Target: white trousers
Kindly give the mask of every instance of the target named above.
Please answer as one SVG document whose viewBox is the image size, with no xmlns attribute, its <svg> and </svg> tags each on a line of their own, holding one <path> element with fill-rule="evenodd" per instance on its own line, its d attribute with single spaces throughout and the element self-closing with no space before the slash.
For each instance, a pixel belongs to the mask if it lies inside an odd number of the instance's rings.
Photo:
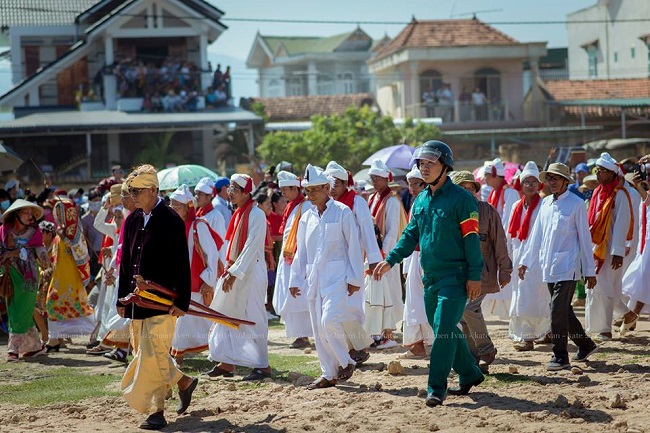
<svg viewBox="0 0 650 433">
<path fill-rule="evenodd" d="M 309 301 L 309 307 L 316 348 L 321 366 L 322 376 L 328 380 L 337 379 L 339 367 L 345 368 L 350 364 L 355 364 L 349 354 L 348 349 L 347 338 L 340 320 L 340 308 L 342 304 L 340 299 L 341 295 L 337 296 L 328 296 L 322 297 L 318 294 L 316 298 Z M 348 296 L 345 292 L 342 296 Z"/>
<path fill-rule="evenodd" d="M 607 333 L 611 333 L 615 305 L 620 301 L 620 296 L 614 297 L 608 297 L 595 290 L 586 290 L 587 295 L 585 308 L 586 334 Z"/>
<path fill-rule="evenodd" d="M 296 338 L 303 337 L 312 337 L 313 335 L 311 320 L 309 311 L 302 311 L 298 312 L 288 312 L 281 315 L 285 325 L 285 336 Z"/>
</svg>

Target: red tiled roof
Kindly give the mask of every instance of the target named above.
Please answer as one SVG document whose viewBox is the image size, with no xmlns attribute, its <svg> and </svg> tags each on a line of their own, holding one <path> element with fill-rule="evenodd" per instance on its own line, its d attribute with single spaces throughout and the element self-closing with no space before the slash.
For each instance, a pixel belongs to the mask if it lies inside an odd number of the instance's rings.
<svg viewBox="0 0 650 433">
<path fill-rule="evenodd" d="M 546 88 L 551 95 L 557 100 L 605 99 L 614 98 L 618 99 L 650 97 L 650 78 L 634 78 L 632 79 L 587 80 L 567 80 L 549 81 L 545 83 Z"/>
<path fill-rule="evenodd" d="M 520 42 L 483 22 L 477 19 L 447 20 L 427 20 L 419 21 L 414 19 L 389 43 L 379 49 L 376 54 L 377 58 L 386 56 L 404 48 L 454 47 L 463 46 L 508 45 L 514 45 Z"/>
<path fill-rule="evenodd" d="M 368 103 L 372 104 L 374 100 L 372 95 L 368 93 L 359 93 L 357 94 L 325 95 L 284 97 L 272 98 L 254 98 L 255 102 L 259 102 L 264 105 L 266 113 L 271 121 L 290 121 L 309 120 L 312 116 L 317 114 L 324 115 L 341 114 L 352 105 L 359 107 Z"/>
</svg>

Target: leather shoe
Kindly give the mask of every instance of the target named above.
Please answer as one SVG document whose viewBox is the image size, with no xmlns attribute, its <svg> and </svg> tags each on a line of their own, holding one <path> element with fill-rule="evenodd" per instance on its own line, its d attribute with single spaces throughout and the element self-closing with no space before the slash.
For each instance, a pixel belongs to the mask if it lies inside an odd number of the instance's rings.
<svg viewBox="0 0 650 433">
<path fill-rule="evenodd" d="M 234 377 L 234 371 L 229 371 L 222 368 L 217 365 L 215 365 L 212 370 L 209 371 L 204 373 L 203 374 L 209 377 L 217 377 L 222 376 L 226 378 L 229 378 Z"/>
<path fill-rule="evenodd" d="M 354 350 L 352 355 L 351 353 L 351 358 L 355 361 L 357 369 L 359 367 L 370 358 L 370 353 L 366 351 L 360 350 L 362 351 L 358 351 Z"/>
<path fill-rule="evenodd" d="M 484 380 L 484 376 L 481 376 L 480 378 L 469 384 L 460 385 L 457 387 L 453 387 L 448 389 L 448 394 L 453 395 L 467 395 L 472 387 L 480 385 Z"/>
<path fill-rule="evenodd" d="M 433 407 L 442 405 L 444 400 L 442 397 L 432 393 L 429 393 L 426 398 L 425 400 L 425 404 L 429 407 Z"/>
<path fill-rule="evenodd" d="M 345 368 L 339 367 L 338 375 L 337 379 L 339 380 L 337 381 L 346 381 L 351 378 L 354 372 L 355 368 L 355 364 L 349 363 Z"/>
<path fill-rule="evenodd" d="M 159 430 L 167 426 L 167 423 L 161 411 L 156 413 L 152 414 L 144 421 L 140 424 L 139 428 L 147 430 Z"/>
<path fill-rule="evenodd" d="M 198 383 L 198 378 L 194 378 L 188 387 L 184 390 L 179 390 L 179 404 L 176 411 L 178 415 L 182 414 L 186 411 L 189 406 L 191 402 L 192 394 L 195 390 Z"/>
<path fill-rule="evenodd" d="M 261 369 L 257 368 L 256 368 L 251 371 L 251 373 L 243 378 L 242 377 L 242 381 L 255 381 L 262 380 L 266 378 L 270 378 L 272 376 L 271 372 L 267 372 Z"/>
</svg>

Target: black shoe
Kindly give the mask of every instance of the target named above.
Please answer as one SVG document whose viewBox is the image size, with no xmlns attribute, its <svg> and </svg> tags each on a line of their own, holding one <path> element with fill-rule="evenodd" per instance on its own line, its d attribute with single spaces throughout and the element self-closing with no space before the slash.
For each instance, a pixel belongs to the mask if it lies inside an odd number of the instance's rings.
<svg viewBox="0 0 650 433">
<path fill-rule="evenodd" d="M 572 359 L 574 361 L 586 361 L 590 355 L 591 355 L 596 352 L 599 348 L 599 346 L 594 343 L 592 343 L 592 344 L 589 348 L 585 349 L 579 348 L 579 349 L 577 353 Z"/>
<path fill-rule="evenodd" d="M 161 412 L 156 413 L 152 414 L 144 421 L 140 424 L 139 428 L 147 430 L 159 430 L 167 426 L 167 422 Z"/>
<path fill-rule="evenodd" d="M 481 376 L 480 378 L 469 384 L 460 385 L 457 387 L 453 387 L 448 389 L 448 394 L 453 395 L 467 395 L 472 387 L 480 385 L 484 380 L 484 376 Z"/>
<path fill-rule="evenodd" d="M 546 370 L 549 371 L 559 371 L 565 369 L 569 369 L 571 366 L 568 360 L 564 358 L 559 358 L 554 356 L 551 360 L 547 365 Z"/>
<path fill-rule="evenodd" d="M 354 355 L 350 357 L 355 361 L 356 365 L 356 367 L 359 367 L 370 358 L 370 353 L 362 350 L 363 351 L 355 351 Z"/>
<path fill-rule="evenodd" d="M 255 381 L 262 380 L 265 378 L 269 378 L 271 377 L 271 373 L 258 368 L 251 370 L 251 373 L 243 378 L 242 381 Z"/>
<path fill-rule="evenodd" d="M 442 405 L 444 400 L 442 397 L 432 393 L 429 393 L 426 398 L 425 400 L 425 404 L 429 407 L 433 407 Z"/>
<path fill-rule="evenodd" d="M 212 370 L 209 371 L 203 374 L 210 377 L 217 377 L 222 376 L 226 378 L 229 378 L 234 377 L 234 371 L 229 371 L 222 368 L 217 365 L 215 365 Z"/>
<path fill-rule="evenodd" d="M 61 348 L 61 344 L 60 343 L 56 345 L 45 345 L 46 349 L 46 353 L 55 352 L 59 352 L 60 348 Z"/>
<path fill-rule="evenodd" d="M 184 413 L 190 405 L 192 394 L 196 388 L 198 382 L 198 378 L 194 378 L 188 387 L 188 388 L 182 391 L 179 388 L 179 404 L 177 408 L 177 414 L 180 415 Z"/>
</svg>

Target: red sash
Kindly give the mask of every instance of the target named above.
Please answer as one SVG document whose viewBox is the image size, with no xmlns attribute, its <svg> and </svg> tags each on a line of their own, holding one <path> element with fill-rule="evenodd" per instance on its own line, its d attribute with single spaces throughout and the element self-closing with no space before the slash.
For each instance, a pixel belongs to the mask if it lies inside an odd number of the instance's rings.
<svg viewBox="0 0 650 433">
<path fill-rule="evenodd" d="M 355 198 L 357 194 L 354 190 L 345 190 L 347 191 L 336 200 L 344 204 L 350 208 L 353 211 Z"/>
<path fill-rule="evenodd" d="M 522 223 L 521 218 L 524 208 L 525 199 L 522 199 L 515 205 L 508 229 L 508 233 L 513 239 L 517 238 L 521 241 L 527 239 L 529 232 L 531 219 L 534 211 L 539 204 L 541 199 L 538 193 L 533 196 Z"/>
<path fill-rule="evenodd" d="M 297 198 L 287 204 L 284 211 L 282 215 L 282 222 L 280 228 L 280 234 L 284 233 L 286 227 L 286 223 L 293 210 L 297 206 L 304 200 L 304 196 L 300 193 Z"/>
<path fill-rule="evenodd" d="M 244 205 L 238 208 L 234 213 L 229 224 L 226 235 L 226 238 L 229 242 L 227 253 L 227 261 L 229 265 L 235 262 L 244 247 L 247 238 L 248 222 L 254 201 L 250 198 Z M 238 245 L 234 245 L 236 240 Z"/>
</svg>

